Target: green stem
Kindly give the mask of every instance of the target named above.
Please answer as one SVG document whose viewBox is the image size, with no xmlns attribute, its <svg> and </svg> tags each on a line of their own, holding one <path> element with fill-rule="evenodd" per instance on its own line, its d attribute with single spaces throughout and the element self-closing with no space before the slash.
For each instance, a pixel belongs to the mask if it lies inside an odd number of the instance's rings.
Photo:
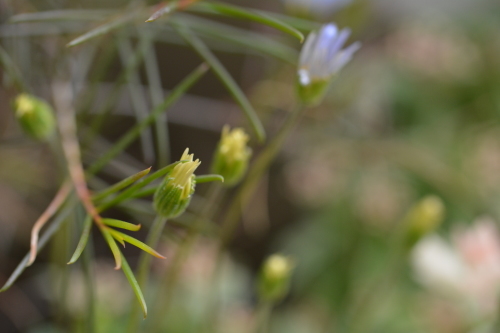
<svg viewBox="0 0 500 333">
<path fill-rule="evenodd" d="M 248 202 L 255 190 L 261 177 L 268 168 L 288 137 L 291 132 L 298 123 L 305 110 L 306 109 L 301 105 L 291 112 L 283 125 L 273 140 L 264 149 L 254 162 L 248 174 L 231 204 L 226 214 L 226 217 L 222 225 L 220 237 L 221 241 L 221 251 L 231 239 L 239 221 L 241 210 Z"/>
<path fill-rule="evenodd" d="M 91 333 L 95 332 L 96 328 L 95 321 L 95 312 L 96 304 L 95 289 L 92 268 L 92 263 L 94 255 L 93 252 L 92 240 L 92 236 L 90 235 L 87 246 L 83 253 L 82 260 L 82 267 L 84 275 L 85 281 L 87 298 L 86 301 L 87 302 L 86 319 L 85 332 Z"/>
<path fill-rule="evenodd" d="M 256 318 L 255 333 L 267 333 L 269 330 L 269 324 L 271 316 L 273 306 L 272 302 L 260 301 L 257 307 L 256 312 Z"/>
<path fill-rule="evenodd" d="M 193 249 L 199 238 L 200 232 L 207 217 L 211 216 L 216 206 L 215 204 L 220 197 L 222 188 L 221 183 L 213 183 L 208 192 L 206 201 L 204 206 L 201 210 L 200 215 L 195 220 L 192 228 L 190 228 L 186 237 L 175 253 L 174 257 L 171 264 L 162 280 L 162 284 L 159 288 L 160 292 L 157 294 L 161 297 L 157 297 L 155 306 L 152 307 L 157 311 L 152 317 L 151 328 L 150 332 L 161 332 L 162 325 L 171 305 L 173 297 L 183 266 Z"/>
<path fill-rule="evenodd" d="M 146 294 L 146 284 L 148 280 L 149 276 L 149 271 L 151 263 L 152 257 L 148 253 L 142 252 L 140 256 L 137 271 L 137 281 L 139 285 L 144 294 Z M 165 226 L 167 219 L 163 217 L 157 216 L 153 223 L 146 239 L 146 243 L 153 248 L 156 248 L 158 244 Z M 135 333 L 139 331 L 140 318 L 137 313 L 139 312 L 139 304 L 135 301 L 132 306 L 128 328 L 127 332 L 131 333 Z"/>
<path fill-rule="evenodd" d="M 299 122 L 306 109 L 303 105 L 298 105 L 289 115 L 280 129 L 269 145 L 265 147 L 253 164 L 248 174 L 228 209 L 220 231 L 220 240 L 215 269 L 212 278 L 212 285 L 216 284 L 222 264 L 222 254 L 224 249 L 232 237 L 238 224 L 242 208 L 246 205 L 253 194 L 260 179 L 264 173 L 268 168 L 290 134 Z M 218 308 L 216 301 L 216 296 L 215 289 L 212 289 L 208 299 L 208 312 L 206 318 L 209 333 L 215 325 L 215 320 L 217 316 Z"/>
</svg>

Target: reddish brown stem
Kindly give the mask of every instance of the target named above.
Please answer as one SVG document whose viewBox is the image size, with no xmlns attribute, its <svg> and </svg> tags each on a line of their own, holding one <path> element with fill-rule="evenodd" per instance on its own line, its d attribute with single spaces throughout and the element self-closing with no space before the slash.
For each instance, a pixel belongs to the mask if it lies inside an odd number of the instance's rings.
<svg viewBox="0 0 500 333">
<path fill-rule="evenodd" d="M 68 180 L 63 183 L 63 184 L 52 201 L 46 209 L 37 220 L 33 226 L 31 233 L 31 242 L 30 257 L 28 262 L 26 266 L 30 266 L 36 258 L 37 254 L 38 243 L 39 233 L 41 229 L 47 222 L 57 211 L 64 202 L 68 196 L 71 190 L 71 182 Z"/>
</svg>

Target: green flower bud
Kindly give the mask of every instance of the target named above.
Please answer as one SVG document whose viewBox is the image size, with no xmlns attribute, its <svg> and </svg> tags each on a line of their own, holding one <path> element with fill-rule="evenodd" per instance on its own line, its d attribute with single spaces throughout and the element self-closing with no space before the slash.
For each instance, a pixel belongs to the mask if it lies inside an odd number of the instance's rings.
<svg viewBox="0 0 500 333">
<path fill-rule="evenodd" d="M 44 140 L 51 136 L 55 128 L 55 121 L 53 109 L 46 102 L 31 95 L 24 93 L 17 96 L 14 102 L 15 115 L 25 133 L 38 140 Z"/>
<path fill-rule="evenodd" d="M 155 192 L 153 201 L 156 212 L 160 215 L 169 218 L 173 218 L 182 214 L 190 203 L 191 197 L 195 189 L 195 177 L 194 172 L 201 163 L 198 159 L 193 161 L 193 154 L 189 154 L 189 148 L 186 148 L 180 160 L 188 162 L 177 164 L 170 173 L 166 175 L 166 176 Z"/>
<path fill-rule="evenodd" d="M 291 279 L 291 274 L 294 267 L 293 261 L 289 258 L 279 254 L 275 254 L 270 256 L 265 262 L 262 268 L 258 282 L 258 290 L 260 299 L 267 302 L 278 302 L 284 298 L 287 294 L 289 292 Z"/>
<path fill-rule="evenodd" d="M 242 178 L 247 170 L 252 151 L 247 145 L 249 137 L 241 128 L 230 129 L 226 124 L 223 128 L 220 142 L 215 153 L 212 165 L 212 173 L 218 174 L 224 177 L 224 184 L 227 186 L 231 186 L 237 184 Z"/>
<path fill-rule="evenodd" d="M 423 198 L 412 207 L 405 218 L 405 223 L 407 227 L 407 245 L 410 247 L 414 245 L 419 239 L 438 228 L 443 221 L 445 216 L 445 207 L 441 199 L 434 195 L 430 195 Z"/>
</svg>

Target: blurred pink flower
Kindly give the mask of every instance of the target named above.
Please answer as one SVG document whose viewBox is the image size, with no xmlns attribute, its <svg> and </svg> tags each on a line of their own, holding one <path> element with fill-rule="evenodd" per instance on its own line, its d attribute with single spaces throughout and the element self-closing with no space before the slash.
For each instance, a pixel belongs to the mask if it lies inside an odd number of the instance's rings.
<svg viewBox="0 0 500 333">
<path fill-rule="evenodd" d="M 414 268 L 416 279 L 428 287 L 438 292 L 444 292 L 464 301 L 474 309 L 479 316 L 486 317 L 495 313 L 498 300 L 498 292 L 500 288 L 500 236 L 496 224 L 490 217 L 480 217 L 469 227 L 459 226 L 452 231 L 452 243 L 447 242 L 438 235 L 432 235 L 425 238 L 416 245 L 412 253 L 412 264 Z"/>
</svg>

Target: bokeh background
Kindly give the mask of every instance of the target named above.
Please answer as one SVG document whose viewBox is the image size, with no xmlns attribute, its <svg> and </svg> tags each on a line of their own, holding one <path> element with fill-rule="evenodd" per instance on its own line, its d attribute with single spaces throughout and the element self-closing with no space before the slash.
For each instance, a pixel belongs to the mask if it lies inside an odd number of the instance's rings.
<svg viewBox="0 0 500 333">
<path fill-rule="evenodd" d="M 209 238 L 202 240 L 186 265 L 164 332 L 197 332 L 194 323 L 202 314 L 206 295 L 215 288 L 224 302 L 217 320 L 221 332 L 247 332 L 254 320 L 255 280 L 263 259 L 271 253 L 282 252 L 294 258 L 296 264 L 290 294 L 274 311 L 270 332 L 395 332 L 496 332 L 497 299 L 500 282 L 500 239 L 497 231 L 500 214 L 500 2 L 493 0 L 282 0 L 231 1 L 230 3 L 297 17 L 306 29 L 331 21 L 353 30 L 351 41 L 361 40 L 363 47 L 335 80 L 323 104 L 310 109 L 262 181 L 242 217 L 241 224 L 227 254 L 227 266 L 217 286 L 209 284 L 215 249 Z M 64 44 L 99 23 L 97 11 L 86 20 L 13 23 L 13 15 L 65 9 L 118 10 L 127 7 L 127 1 L 58 1 L 0 0 L 0 45 L 6 50 L 35 94 L 50 101 L 49 84 L 61 70 L 61 63 L 69 60 L 75 89 L 98 88 L 97 97 L 88 103 L 80 119 L 83 133 L 118 86 L 118 96 L 97 143 L 83 147 L 86 166 L 135 123 L 134 106 L 148 110 L 154 102 L 145 60 L 120 83 L 126 66 L 146 35 L 152 38 L 145 59 L 158 59 L 155 69 L 165 94 L 202 61 L 163 22 L 149 31 L 138 21 L 80 47 L 68 50 Z M 48 145 L 27 139 L 16 124 L 11 105 L 15 92 L 4 69 L 0 68 L 0 239 L 0 284 L 5 281 L 28 250 L 31 226 L 50 201 L 62 179 L 60 164 Z M 295 60 L 301 47 L 295 39 L 261 25 L 230 19 L 216 18 L 220 25 L 209 31 L 192 23 L 192 28 L 206 41 L 248 95 L 271 136 L 295 103 Z M 0 295 L 0 332 L 78 332 L 85 308 L 82 267 L 64 265 L 78 238 L 76 227 L 65 227 L 40 255 L 36 263 L 24 273 L 12 289 Z M 200 174 L 207 173 L 223 125 L 247 126 L 241 112 L 217 78 L 210 72 L 168 112 L 169 147 L 162 159 L 177 160 L 186 146 L 201 160 Z M 95 237 L 94 273 L 97 290 L 98 332 L 123 332 L 132 295 L 122 273 L 114 271 L 112 258 L 101 237 Z M 394 270 L 392 245 L 409 210 L 422 198 L 429 195 L 440 197 L 447 211 L 436 233 L 418 243 Z M 94 188 L 116 181 L 151 165 L 157 166 L 162 162 L 155 152 L 155 132 L 151 129 L 89 184 Z M 276 57 L 228 40 L 244 30 L 252 38 L 263 35 L 282 44 Z M 125 209 L 113 211 L 114 215 L 148 225 L 153 217 L 149 202 L 139 200 Z M 171 254 L 183 230 L 173 222 L 159 252 Z M 190 209 L 195 211 L 207 188 L 201 184 Z M 155 262 L 154 273 L 168 269 L 168 262 Z M 132 263 L 140 252 L 126 249 Z M 262 148 L 254 139 L 250 140 L 256 155 Z M 189 211 L 177 223 L 189 223 Z"/>
</svg>

